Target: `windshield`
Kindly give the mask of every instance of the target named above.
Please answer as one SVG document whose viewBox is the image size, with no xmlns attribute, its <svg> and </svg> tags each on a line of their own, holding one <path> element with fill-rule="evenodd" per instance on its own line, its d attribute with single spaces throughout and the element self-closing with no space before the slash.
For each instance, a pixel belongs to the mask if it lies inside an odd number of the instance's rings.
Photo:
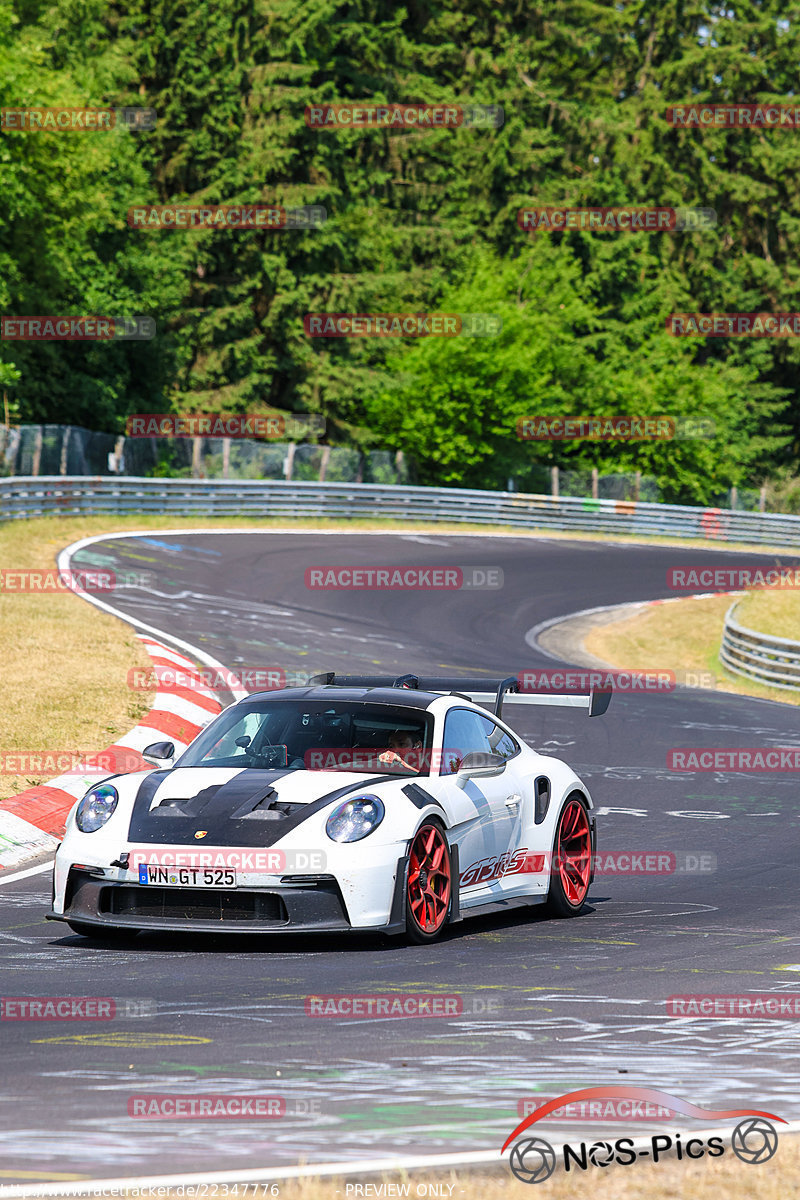
<svg viewBox="0 0 800 1200">
<path fill-rule="evenodd" d="M 353 771 L 392 775 L 429 775 L 433 721 L 429 715 L 409 707 L 354 702 L 263 699 L 230 707 L 202 732 L 180 759 L 180 767 L 207 766 L 323 771 Z"/>
</svg>

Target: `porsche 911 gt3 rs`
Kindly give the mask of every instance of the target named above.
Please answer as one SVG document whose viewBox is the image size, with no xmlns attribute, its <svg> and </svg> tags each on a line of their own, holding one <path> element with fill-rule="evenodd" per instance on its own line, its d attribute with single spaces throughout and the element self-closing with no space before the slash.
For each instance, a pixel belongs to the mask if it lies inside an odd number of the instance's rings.
<svg viewBox="0 0 800 1200">
<path fill-rule="evenodd" d="M 580 696 L 519 694 L 516 680 L 367 677 L 315 676 L 307 686 L 251 695 L 228 707 L 206 727 L 176 761 L 172 742 L 153 743 L 143 753 L 157 770 L 113 776 L 92 788 L 73 808 L 55 861 L 53 910 L 47 916 L 86 936 L 153 930 L 256 932 L 381 931 L 428 943 L 465 916 L 545 903 L 553 916 L 570 917 L 581 912 L 591 881 L 596 839 L 592 797 L 577 775 L 559 759 L 534 752 L 501 717 L 504 703 L 580 706 L 595 716 L 607 709 L 610 692 Z"/>
</svg>

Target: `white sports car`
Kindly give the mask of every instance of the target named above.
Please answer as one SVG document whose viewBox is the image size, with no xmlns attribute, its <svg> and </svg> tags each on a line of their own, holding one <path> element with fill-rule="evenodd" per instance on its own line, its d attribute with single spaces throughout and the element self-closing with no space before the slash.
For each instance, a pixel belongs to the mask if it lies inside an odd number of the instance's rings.
<svg viewBox="0 0 800 1200">
<path fill-rule="evenodd" d="M 177 760 L 172 742 L 153 743 L 143 754 L 160 769 L 111 777 L 95 787 L 72 809 L 55 861 L 52 918 L 88 937 L 143 930 L 274 932 L 379 931 L 429 943 L 466 916 L 545 902 L 554 916 L 569 917 L 581 911 L 591 882 L 595 848 L 595 824 L 589 791 L 567 764 L 529 749 L 501 718 L 504 702 L 585 707 L 591 716 L 606 711 L 611 693 L 571 696 L 519 694 L 516 680 L 352 677 L 315 676 L 307 686 L 251 695 L 228 707 L 205 728 Z"/>
</svg>

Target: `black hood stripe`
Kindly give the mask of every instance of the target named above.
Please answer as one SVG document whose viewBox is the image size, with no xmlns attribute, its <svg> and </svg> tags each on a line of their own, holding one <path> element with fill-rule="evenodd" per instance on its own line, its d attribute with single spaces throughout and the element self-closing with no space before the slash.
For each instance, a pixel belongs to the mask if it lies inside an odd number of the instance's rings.
<svg viewBox="0 0 800 1200">
<path fill-rule="evenodd" d="M 158 770 L 147 776 L 140 786 L 135 799 L 129 829 L 130 843 L 195 844 L 198 829 L 206 830 L 203 843 L 218 846 L 271 846 L 312 816 L 338 800 L 386 781 L 386 775 L 375 776 L 358 783 L 338 788 L 311 802 L 298 806 L 298 810 L 288 815 L 282 813 L 274 820 L 247 820 L 248 815 L 273 789 L 273 784 L 293 771 L 263 771 L 246 767 L 227 783 L 206 788 L 188 799 L 183 811 L 171 806 L 150 810 L 150 805 L 159 787 L 170 774 L 172 770 Z"/>
</svg>

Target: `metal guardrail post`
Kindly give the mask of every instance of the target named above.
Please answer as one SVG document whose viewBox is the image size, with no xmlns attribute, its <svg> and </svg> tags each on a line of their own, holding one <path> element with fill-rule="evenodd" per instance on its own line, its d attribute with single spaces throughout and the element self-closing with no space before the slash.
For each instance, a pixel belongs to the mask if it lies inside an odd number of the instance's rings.
<svg viewBox="0 0 800 1200">
<path fill-rule="evenodd" d="M 38 476 L 39 474 L 43 444 L 43 428 L 40 424 L 36 429 L 33 454 L 32 467 L 32 476 Z"/>
<path fill-rule="evenodd" d="M 67 472 L 69 440 L 72 426 L 64 426 L 64 432 L 62 435 L 62 439 L 60 455 L 60 466 L 59 471 L 62 476 L 66 476 Z"/>
</svg>

